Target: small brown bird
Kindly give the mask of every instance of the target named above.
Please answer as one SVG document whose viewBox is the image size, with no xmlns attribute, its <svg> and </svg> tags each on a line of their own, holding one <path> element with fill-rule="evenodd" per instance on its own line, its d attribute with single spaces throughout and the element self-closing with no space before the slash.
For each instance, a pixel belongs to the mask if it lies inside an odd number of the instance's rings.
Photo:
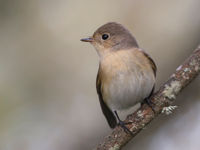
<svg viewBox="0 0 200 150">
<path fill-rule="evenodd" d="M 138 47 L 138 45 L 135 39 L 127 29 L 120 24 L 114 22 L 110 22 L 102 26 L 95 31 L 92 37 L 81 39 L 81 41 L 90 42 L 95 48 L 100 58 L 99 67 L 96 82 L 96 86 L 99 99 L 103 113 L 105 116 L 110 127 L 113 128 L 117 126 L 117 119 L 119 125 L 123 127 L 126 131 L 130 132 L 123 121 L 121 121 L 117 113 L 117 111 L 129 108 L 142 101 L 146 99 L 149 104 L 148 99 L 153 92 L 155 84 L 156 70 L 156 66 L 154 62 L 148 54 Z"/>
</svg>

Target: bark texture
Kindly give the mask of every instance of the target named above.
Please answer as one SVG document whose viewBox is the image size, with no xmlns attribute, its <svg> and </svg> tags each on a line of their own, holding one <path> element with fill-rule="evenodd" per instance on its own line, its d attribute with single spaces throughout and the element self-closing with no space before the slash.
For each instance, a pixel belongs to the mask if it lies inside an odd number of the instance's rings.
<svg viewBox="0 0 200 150">
<path fill-rule="evenodd" d="M 131 122 L 133 123 L 127 125 L 127 126 L 133 133 L 135 137 L 145 126 L 146 126 L 156 117 L 161 113 L 163 108 L 168 106 L 170 105 L 175 101 L 176 97 L 181 91 L 185 87 L 200 73 L 200 44 L 195 51 L 182 63 L 170 77 L 167 82 L 162 85 L 157 92 L 153 94 L 151 98 L 150 98 L 154 105 L 153 104 L 154 112 L 148 105 L 144 104 L 137 111 L 130 115 L 126 118 L 125 122 Z M 110 135 L 106 136 L 102 142 L 94 149 L 99 150 L 118 150 L 120 149 L 134 137 L 127 133 L 120 127 L 116 127 Z"/>
</svg>

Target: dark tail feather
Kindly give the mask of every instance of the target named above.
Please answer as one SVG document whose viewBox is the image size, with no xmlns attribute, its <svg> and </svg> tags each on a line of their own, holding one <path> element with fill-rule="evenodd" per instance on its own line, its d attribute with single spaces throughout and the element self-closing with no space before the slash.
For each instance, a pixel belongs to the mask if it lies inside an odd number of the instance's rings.
<svg viewBox="0 0 200 150">
<path fill-rule="evenodd" d="M 101 108 L 104 115 L 105 116 L 110 127 L 112 128 L 116 127 L 117 123 L 117 121 L 115 115 L 113 113 L 104 102 L 103 100 L 100 100 Z"/>
</svg>

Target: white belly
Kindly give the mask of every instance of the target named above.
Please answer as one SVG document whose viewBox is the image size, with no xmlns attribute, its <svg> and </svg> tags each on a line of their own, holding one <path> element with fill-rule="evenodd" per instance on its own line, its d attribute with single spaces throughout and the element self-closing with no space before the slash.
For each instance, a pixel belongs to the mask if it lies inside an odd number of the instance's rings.
<svg viewBox="0 0 200 150">
<path fill-rule="evenodd" d="M 112 80 L 110 85 L 108 88 L 110 95 L 108 100 L 107 101 L 108 106 L 112 109 L 110 110 L 120 110 L 132 107 L 133 106 L 139 102 L 140 102 L 146 98 L 147 97 L 148 97 L 152 90 L 154 85 L 155 81 L 154 77 L 153 77 L 151 72 L 148 73 L 147 71 L 142 73 L 141 72 L 135 73 L 136 72 L 129 73 L 131 72 L 121 73 L 117 74 Z"/>
<path fill-rule="evenodd" d="M 134 50 L 126 50 L 114 52 L 108 56 L 104 57 L 101 61 L 101 66 L 100 70 L 101 75 L 103 99 L 111 110 L 119 110 L 128 108 L 133 106 L 137 103 L 140 102 L 150 95 L 151 92 L 153 88 L 155 81 L 155 77 L 153 71 L 147 58 L 143 55 L 141 51 L 136 50 L 132 49 Z"/>
</svg>

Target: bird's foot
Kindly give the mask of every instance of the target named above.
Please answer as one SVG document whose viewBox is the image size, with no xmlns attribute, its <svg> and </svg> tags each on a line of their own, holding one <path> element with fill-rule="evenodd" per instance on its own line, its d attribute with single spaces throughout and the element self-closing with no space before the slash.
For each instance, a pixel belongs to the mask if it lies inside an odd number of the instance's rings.
<svg viewBox="0 0 200 150">
<path fill-rule="evenodd" d="M 134 136 L 134 135 L 126 126 L 127 124 L 131 124 L 133 122 L 125 122 L 120 119 L 116 111 L 114 111 L 115 114 L 118 120 L 118 125 L 123 128 L 125 132 L 130 134 L 130 135 Z"/>
<path fill-rule="evenodd" d="M 126 127 L 126 124 L 130 124 L 132 122 L 128 122 L 126 123 L 120 120 L 119 121 L 118 125 L 123 128 L 123 130 L 127 133 L 128 133 L 133 136 L 135 135 Z"/>
<path fill-rule="evenodd" d="M 149 99 L 151 98 L 145 98 L 143 102 L 140 104 L 142 104 L 146 103 L 150 108 L 151 106 L 151 108 L 155 115 L 154 105 L 156 105 Z"/>
</svg>

